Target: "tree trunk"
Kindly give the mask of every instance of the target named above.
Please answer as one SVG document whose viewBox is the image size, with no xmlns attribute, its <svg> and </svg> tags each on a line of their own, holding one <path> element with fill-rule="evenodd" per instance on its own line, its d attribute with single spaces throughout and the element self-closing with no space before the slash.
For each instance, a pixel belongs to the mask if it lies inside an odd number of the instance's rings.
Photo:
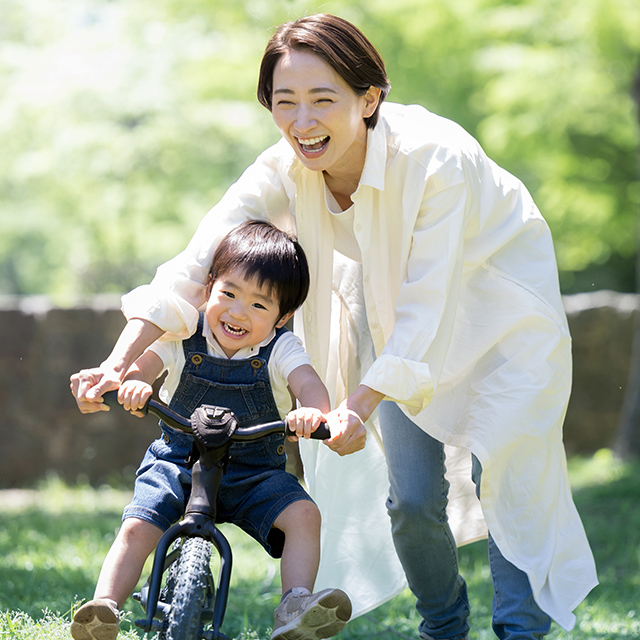
<svg viewBox="0 0 640 640">
<path fill-rule="evenodd" d="M 618 424 L 617 437 L 614 446 L 615 453 L 621 458 L 625 459 L 634 458 L 640 458 L 640 312 L 636 312 L 631 364 Z M 634 86 L 634 98 L 636 103 L 638 120 L 640 126 L 640 66 L 637 71 Z M 636 257 L 636 290 L 640 292 L 640 245 Z M 640 152 L 638 158 L 638 169 L 640 178 Z"/>
</svg>

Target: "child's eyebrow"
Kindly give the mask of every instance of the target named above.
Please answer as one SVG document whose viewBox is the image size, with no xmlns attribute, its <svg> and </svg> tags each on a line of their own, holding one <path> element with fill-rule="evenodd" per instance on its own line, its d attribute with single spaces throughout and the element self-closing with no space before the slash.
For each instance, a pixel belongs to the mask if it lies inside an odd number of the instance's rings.
<svg viewBox="0 0 640 640">
<path fill-rule="evenodd" d="M 276 298 L 270 293 L 254 293 L 255 297 L 271 305 L 277 304 Z M 223 288 L 238 291 L 241 287 L 235 283 L 231 281 L 222 279 L 221 282 Z"/>
<path fill-rule="evenodd" d="M 256 294 L 256 297 L 271 305 L 275 305 L 276 304 L 276 300 L 271 295 L 265 294 Z"/>
</svg>

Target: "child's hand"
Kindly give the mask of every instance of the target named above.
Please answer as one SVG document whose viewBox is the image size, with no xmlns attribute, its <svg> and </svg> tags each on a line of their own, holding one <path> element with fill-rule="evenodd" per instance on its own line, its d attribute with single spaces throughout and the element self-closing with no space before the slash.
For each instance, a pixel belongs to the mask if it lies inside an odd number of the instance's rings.
<svg viewBox="0 0 640 640">
<path fill-rule="evenodd" d="M 118 400 L 125 410 L 130 411 L 134 416 L 143 417 L 146 415 L 138 410 L 142 409 L 152 394 L 153 390 L 151 385 L 143 381 L 137 380 L 125 380 L 122 384 L 118 392 Z"/>
<path fill-rule="evenodd" d="M 289 440 L 295 442 L 301 437 L 308 439 L 318 426 L 326 421 L 324 414 L 318 409 L 310 407 L 302 407 L 302 408 L 292 411 L 287 415 L 288 428 L 296 434 L 289 436 Z"/>
</svg>

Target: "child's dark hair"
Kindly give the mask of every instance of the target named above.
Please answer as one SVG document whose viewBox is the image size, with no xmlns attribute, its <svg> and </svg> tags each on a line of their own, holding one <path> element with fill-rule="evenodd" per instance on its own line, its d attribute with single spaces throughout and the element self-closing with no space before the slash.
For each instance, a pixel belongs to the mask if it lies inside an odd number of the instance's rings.
<svg viewBox="0 0 640 640">
<path fill-rule="evenodd" d="M 308 263 L 303 249 L 295 239 L 269 222 L 258 220 L 253 220 L 237 226 L 225 236 L 214 253 L 210 275 L 213 283 L 232 270 L 242 271 L 247 279 L 255 279 L 261 287 L 265 285 L 276 294 L 279 301 L 280 318 L 294 311 L 302 305 L 308 294 L 310 282 Z"/>
</svg>

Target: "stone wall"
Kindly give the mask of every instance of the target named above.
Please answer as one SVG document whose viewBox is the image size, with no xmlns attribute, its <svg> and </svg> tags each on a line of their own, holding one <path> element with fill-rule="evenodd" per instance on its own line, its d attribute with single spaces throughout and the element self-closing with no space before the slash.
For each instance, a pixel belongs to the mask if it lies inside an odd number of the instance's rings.
<svg viewBox="0 0 640 640">
<path fill-rule="evenodd" d="M 96 297 L 88 304 L 69 309 L 56 308 L 44 297 L 0 299 L 0 488 L 30 486 L 52 472 L 69 481 L 83 480 L 100 483 L 134 470 L 158 428 L 153 418 L 142 420 L 118 411 L 84 416 L 78 412 L 69 390 L 69 375 L 81 368 L 96 364 L 105 358 L 124 325 L 119 309 L 119 298 Z M 565 426 L 565 442 L 569 453 L 589 453 L 612 444 L 630 361 L 633 318 L 639 306 L 636 295 L 608 292 L 567 296 L 565 302 L 573 337 L 574 353 L 574 389 Z"/>
</svg>

